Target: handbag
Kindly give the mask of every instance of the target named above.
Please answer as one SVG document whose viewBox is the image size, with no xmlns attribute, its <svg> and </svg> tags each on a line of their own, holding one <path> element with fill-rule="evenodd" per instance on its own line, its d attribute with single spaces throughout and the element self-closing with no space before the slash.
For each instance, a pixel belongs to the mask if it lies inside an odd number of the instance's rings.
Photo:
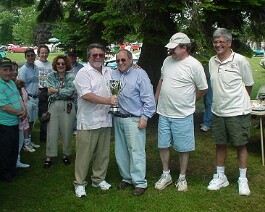
<svg viewBox="0 0 265 212">
<path fill-rule="evenodd" d="M 48 122 L 50 119 L 51 113 L 47 111 L 46 113 L 42 114 L 40 121 L 43 123 Z"/>
</svg>

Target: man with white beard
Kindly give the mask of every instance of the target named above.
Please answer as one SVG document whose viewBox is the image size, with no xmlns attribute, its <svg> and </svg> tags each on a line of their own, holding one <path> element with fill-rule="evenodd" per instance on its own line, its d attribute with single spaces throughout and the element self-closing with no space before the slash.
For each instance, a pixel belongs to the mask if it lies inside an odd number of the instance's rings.
<svg viewBox="0 0 265 212">
<path fill-rule="evenodd" d="M 111 96 L 107 86 L 108 82 L 111 78 L 112 71 L 111 68 L 103 66 L 105 55 L 105 48 L 100 44 L 95 43 L 88 46 L 87 50 L 88 60 L 88 65 L 79 70 L 74 81 L 78 96 L 77 128 L 76 141 L 75 179 L 74 183 L 76 196 L 79 197 L 86 196 L 85 186 L 87 185 L 86 179 L 90 162 L 93 158 L 92 173 L 91 179 L 93 187 L 98 187 L 103 190 L 107 190 L 112 186 L 105 181 L 109 161 L 110 143 L 110 138 L 112 123 L 112 119 L 111 114 L 108 113 L 109 109 L 109 105 L 117 105 L 117 96 L 115 95 Z"/>
</svg>

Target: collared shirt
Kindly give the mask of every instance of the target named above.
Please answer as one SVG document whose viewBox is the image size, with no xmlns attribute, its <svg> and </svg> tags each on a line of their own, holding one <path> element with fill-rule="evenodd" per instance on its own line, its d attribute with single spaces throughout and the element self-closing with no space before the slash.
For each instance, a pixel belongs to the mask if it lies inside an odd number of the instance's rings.
<svg viewBox="0 0 265 212">
<path fill-rule="evenodd" d="M 209 62 L 209 69 L 211 77 L 211 83 L 213 92 L 213 96 L 212 111 L 215 115 L 219 116 L 228 117 L 249 114 L 251 110 L 251 105 L 250 98 L 247 91 L 245 87 L 248 86 L 253 86 L 254 82 L 252 75 L 252 71 L 249 63 L 244 56 L 237 53 L 232 52 L 229 58 L 222 62 L 221 62 L 217 56 L 212 57 Z"/>
<path fill-rule="evenodd" d="M 49 73 L 47 77 L 47 85 L 48 87 L 52 87 L 60 90 L 56 93 L 49 96 L 49 102 L 53 102 L 56 100 L 66 100 L 73 96 L 75 89 L 74 82 L 73 84 L 74 76 L 72 73 L 68 72 L 67 71 L 64 77 L 65 78 L 60 79 L 58 74 L 56 71 L 52 71 L 54 72 Z"/>
<path fill-rule="evenodd" d="M 129 114 L 140 117 L 146 120 L 152 117 L 156 110 L 156 106 L 154 98 L 153 87 L 147 74 L 143 69 L 132 66 L 127 72 L 123 73 L 118 70 L 114 70 L 112 77 L 115 80 L 121 80 L 121 90 L 118 96 L 118 102 L 120 109 L 121 114 Z"/>
<path fill-rule="evenodd" d="M 18 78 L 24 81 L 25 83 L 25 88 L 28 94 L 31 95 L 37 96 L 38 95 L 39 81 L 39 70 L 38 68 L 35 64 L 31 65 L 27 64 L 29 63 L 25 63 L 20 69 L 18 74 Z"/>
<path fill-rule="evenodd" d="M 0 106 L 10 105 L 14 108 L 18 110 L 22 111 L 20 100 L 22 99 L 18 90 L 14 82 L 11 80 L 8 82 L 3 81 L 1 77 L 0 79 Z M 7 126 L 11 126 L 18 125 L 19 121 L 19 119 L 17 115 L 11 114 L 4 111 L 0 109 L 0 124 Z"/>
<path fill-rule="evenodd" d="M 75 62 L 71 70 L 69 71 L 72 72 L 74 75 L 75 77 L 76 75 L 80 69 L 84 67 L 83 65 L 77 62 Z"/>
<path fill-rule="evenodd" d="M 107 67 L 102 67 L 102 74 L 96 70 L 89 64 L 79 70 L 75 78 L 74 82 L 78 95 L 78 100 L 77 123 L 77 130 L 90 130 L 97 129 L 105 127 L 112 127 L 112 118 L 109 113 L 109 105 L 101 104 L 97 104 L 83 99 L 82 96 L 83 96 L 89 93 L 93 93 L 98 96 L 109 98 L 111 94 L 107 86 L 108 82 L 111 78 L 112 69 Z"/>
</svg>

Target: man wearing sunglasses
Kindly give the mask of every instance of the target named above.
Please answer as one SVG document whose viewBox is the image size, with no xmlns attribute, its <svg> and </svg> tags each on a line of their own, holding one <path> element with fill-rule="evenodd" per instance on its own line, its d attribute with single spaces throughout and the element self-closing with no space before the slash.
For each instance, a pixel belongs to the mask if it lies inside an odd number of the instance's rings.
<svg viewBox="0 0 265 212">
<path fill-rule="evenodd" d="M 85 186 L 87 185 L 86 179 L 90 162 L 93 160 L 92 170 L 92 174 L 91 178 L 93 187 L 98 187 L 103 190 L 107 190 L 111 188 L 111 185 L 105 181 L 108 166 L 110 149 L 110 136 L 112 124 L 112 119 L 111 114 L 108 113 L 109 109 L 109 105 L 113 105 L 117 104 L 117 96 L 115 95 L 111 96 L 107 86 L 108 82 L 111 78 L 112 69 L 108 67 L 103 67 L 105 56 L 105 48 L 100 44 L 95 43 L 89 45 L 87 49 L 88 60 L 88 64 L 79 70 L 75 78 L 74 83 L 77 91 L 78 97 L 77 127 L 76 142 L 75 178 L 74 184 L 75 188 L 75 193 L 77 197 L 86 196 Z"/>
<path fill-rule="evenodd" d="M 30 125 L 29 132 L 29 139 L 30 145 L 34 148 L 38 148 L 41 146 L 37 144 L 36 144 L 31 141 L 31 134 L 33 129 L 34 123 L 37 120 L 38 116 L 38 107 L 39 99 L 38 101 L 39 87 L 39 71 L 38 67 L 34 64 L 36 57 L 36 55 L 33 48 L 29 48 L 24 52 L 25 56 L 26 62 L 20 69 L 18 76 L 18 78 L 24 81 L 25 83 L 25 88 L 29 97 L 29 99 L 27 102 L 27 109 L 29 117 L 29 127 Z"/>
<path fill-rule="evenodd" d="M 165 46 L 168 50 L 170 55 L 164 60 L 161 70 L 161 78 L 158 85 L 156 93 L 156 100 L 158 101 L 157 112 L 159 114 L 158 133 L 158 147 L 163 168 L 163 172 L 159 180 L 155 184 L 155 189 L 162 190 L 172 183 L 172 178 L 170 174 L 169 163 L 170 154 L 169 147 L 171 146 L 179 153 L 180 173 L 175 185 L 178 191 L 183 192 L 188 190 L 186 178 L 186 174 L 189 158 L 189 152 L 194 151 L 195 146 L 193 114 L 195 111 L 195 102 L 202 97 L 207 91 L 207 82 L 203 67 L 200 62 L 190 55 L 191 44 L 190 40 L 186 34 L 180 32 L 173 35 L 167 45 Z"/>
<path fill-rule="evenodd" d="M 153 91 L 153 87 L 147 74 L 144 70 L 133 65 L 132 53 L 126 49 L 118 50 L 116 57 L 117 67 L 118 69 L 114 71 L 112 76 L 114 80 L 121 80 L 121 90 L 118 97 L 119 99 L 118 103 L 120 110 L 120 114 L 114 114 L 115 140 L 115 153 L 116 159 L 122 179 L 119 185 L 119 189 L 124 189 L 133 185 L 135 188 L 132 193 L 133 195 L 138 196 L 143 194 L 147 187 L 147 180 L 145 179 L 146 173 L 146 155 L 145 151 L 146 137 L 146 128 L 148 119 L 151 118 L 155 111 L 155 103 Z"/>
</svg>

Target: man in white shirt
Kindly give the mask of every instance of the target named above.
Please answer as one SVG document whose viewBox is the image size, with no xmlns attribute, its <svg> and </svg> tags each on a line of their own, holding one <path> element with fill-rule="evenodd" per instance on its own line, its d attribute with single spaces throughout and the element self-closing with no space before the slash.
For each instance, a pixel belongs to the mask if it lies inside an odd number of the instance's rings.
<svg viewBox="0 0 265 212">
<path fill-rule="evenodd" d="M 186 178 L 186 174 L 189 158 L 189 152 L 195 150 L 194 125 L 193 118 L 193 114 L 195 111 L 195 102 L 207 92 L 207 83 L 203 67 L 200 62 L 189 54 L 191 47 L 190 40 L 186 34 L 180 32 L 173 35 L 166 47 L 170 54 L 164 61 L 161 71 L 161 78 L 158 85 L 155 97 L 158 101 L 157 112 L 159 114 L 158 133 L 158 147 L 163 168 L 163 172 L 159 180 L 155 184 L 155 189 L 162 190 L 172 183 L 169 166 L 169 147 L 172 146 L 175 150 L 179 152 L 180 174 L 178 179 L 175 184 L 178 191 L 187 191 L 188 188 Z"/>
<path fill-rule="evenodd" d="M 39 100 L 38 109 L 39 107 L 38 113 L 38 117 L 41 118 L 43 114 L 47 112 L 48 108 L 48 92 L 46 80 L 47 80 L 47 74 L 51 72 L 52 70 L 52 64 L 47 59 L 49 55 L 50 51 L 47 45 L 43 44 L 42 44 L 38 46 L 37 52 L 39 59 L 35 61 L 35 65 L 38 67 L 39 71 Z M 47 122 L 44 123 L 40 122 L 40 141 L 44 142 L 46 141 L 47 127 Z"/>
<path fill-rule="evenodd" d="M 91 178 L 93 187 L 98 187 L 103 190 L 107 190 L 112 186 L 105 181 L 109 161 L 110 143 L 110 136 L 112 124 L 112 119 L 111 114 L 108 113 L 109 109 L 109 105 L 117 105 L 117 96 L 115 95 L 111 96 L 110 92 L 107 86 L 109 80 L 111 80 L 112 69 L 103 66 L 105 55 L 105 48 L 100 44 L 95 43 L 89 45 L 87 50 L 88 60 L 88 65 L 79 70 L 75 78 L 74 83 L 76 87 L 78 98 L 77 126 L 76 143 L 75 177 L 74 185 L 76 197 L 86 196 L 85 186 L 87 185 L 86 179 L 90 162 L 93 160 L 92 170 L 92 174 Z"/>
<path fill-rule="evenodd" d="M 237 156 L 240 176 L 238 180 L 239 192 L 240 195 L 249 195 L 250 191 L 247 178 L 246 179 L 247 163 L 248 154 L 246 144 L 248 143 L 250 124 L 251 124 L 250 115 L 251 108 L 250 95 L 252 87 L 254 83 L 251 68 L 249 63 L 245 57 L 232 51 L 231 47 L 232 41 L 232 35 L 226 28 L 218 28 L 213 34 L 213 45 L 217 54 L 210 59 L 209 64 L 210 77 L 213 93 L 213 101 L 212 106 L 213 118 L 212 133 L 213 141 L 216 145 L 216 168 L 217 172 L 213 176 L 213 178 L 209 184 L 208 189 L 211 190 L 218 190 L 229 185 L 229 183 L 225 174 L 225 162 L 227 155 L 227 144 L 230 143 L 237 148 Z"/>
</svg>

